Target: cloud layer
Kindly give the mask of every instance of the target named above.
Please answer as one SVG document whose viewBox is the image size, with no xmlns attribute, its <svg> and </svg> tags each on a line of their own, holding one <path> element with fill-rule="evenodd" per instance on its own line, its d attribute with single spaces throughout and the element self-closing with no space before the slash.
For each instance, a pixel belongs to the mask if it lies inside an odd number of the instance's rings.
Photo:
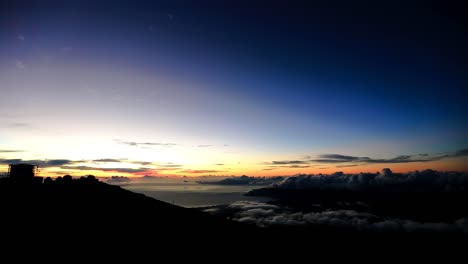
<svg viewBox="0 0 468 264">
<path fill-rule="evenodd" d="M 197 183 L 204 184 L 225 185 L 267 185 L 275 183 L 283 180 L 285 178 L 281 177 L 251 177 L 247 176 L 243 175 L 245 176 L 236 177 L 232 177 L 217 181 L 200 181 Z"/>
<path fill-rule="evenodd" d="M 156 142 L 142 142 L 128 141 L 117 139 L 115 139 L 116 142 L 120 144 L 137 147 L 149 147 L 156 146 L 169 147 L 176 146 L 179 144 L 174 143 Z"/>
<path fill-rule="evenodd" d="M 468 218 L 461 218 L 453 222 L 448 223 L 440 222 L 421 222 L 405 219 L 382 217 L 366 212 L 359 212 L 352 210 L 329 210 L 305 213 L 288 211 L 278 206 L 264 203 L 249 201 L 238 201 L 228 206 L 227 210 L 234 210 L 232 219 L 241 222 L 254 224 L 261 227 L 278 226 L 305 226 L 318 225 L 350 230 L 370 232 L 439 232 L 468 233 Z M 218 214 L 219 210 L 208 209 L 206 212 L 214 214 Z"/>
<path fill-rule="evenodd" d="M 58 167 L 70 164 L 73 164 L 75 161 L 70 160 L 66 159 L 61 159 L 41 160 L 32 160 L 12 159 L 0 159 L 0 164 L 4 164 L 5 165 L 23 163 L 35 164 L 42 168 L 53 167 Z"/>
<path fill-rule="evenodd" d="M 346 174 L 339 172 L 328 175 L 317 174 L 301 175 L 290 177 L 274 185 L 275 188 L 292 189 L 350 190 L 363 191 L 370 190 L 397 191 L 441 191 L 445 192 L 456 191 L 468 191 L 468 173 L 464 172 L 441 172 L 430 170 L 418 171 L 406 173 L 394 173 L 389 169 L 385 169 L 380 173 L 370 173 Z"/>
<path fill-rule="evenodd" d="M 307 156 L 299 160 L 275 160 L 270 162 L 262 163 L 271 167 L 286 167 L 287 164 L 291 168 L 302 168 L 307 166 L 305 165 L 316 164 L 336 164 L 336 167 L 353 167 L 362 164 L 389 164 L 404 163 L 427 162 L 435 161 L 448 158 L 463 157 L 468 156 L 468 149 L 462 149 L 454 152 L 434 155 L 430 155 L 426 153 L 415 155 L 400 155 L 393 158 L 386 159 L 378 158 L 353 156 L 340 154 L 322 154 L 315 157 Z"/>
</svg>

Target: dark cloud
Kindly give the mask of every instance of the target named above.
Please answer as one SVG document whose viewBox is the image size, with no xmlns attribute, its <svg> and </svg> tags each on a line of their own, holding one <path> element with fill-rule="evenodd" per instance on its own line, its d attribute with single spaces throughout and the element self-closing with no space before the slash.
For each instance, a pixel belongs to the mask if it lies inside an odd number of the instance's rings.
<svg viewBox="0 0 468 264">
<path fill-rule="evenodd" d="M 32 160 L 12 159 L 0 159 L 0 164 L 15 164 L 22 163 L 35 164 L 42 168 L 53 167 L 59 167 L 64 165 L 71 164 L 75 163 L 75 161 L 64 159 L 41 160 Z"/>
<path fill-rule="evenodd" d="M 406 173 L 394 173 L 389 169 L 383 169 L 381 173 L 371 173 L 345 174 L 341 172 L 337 172 L 329 175 L 320 174 L 300 175 L 288 178 L 274 185 L 275 188 L 288 189 L 294 189 L 347 190 L 359 190 L 364 191 L 368 190 L 397 191 L 440 191 L 444 192 L 468 190 L 468 172 L 440 172 L 431 170 L 417 171 Z"/>
<path fill-rule="evenodd" d="M 179 172 L 184 173 L 195 174 L 210 173 L 214 173 L 225 172 L 221 170 L 193 170 L 187 169 L 189 170 L 183 170 Z"/>
<path fill-rule="evenodd" d="M 404 155 L 398 156 L 394 158 L 388 159 L 378 159 L 366 157 L 349 156 L 337 154 L 326 154 L 322 155 L 319 155 L 319 158 L 310 160 L 311 162 L 318 163 L 400 163 L 423 162 L 428 162 L 432 161 L 439 160 L 446 156 L 441 156 L 429 157 L 421 158 L 421 156 L 414 156 Z"/>
<path fill-rule="evenodd" d="M 97 160 L 92 160 L 93 162 L 97 162 L 112 163 L 120 163 L 123 161 L 120 159 L 95 159 Z"/>
<path fill-rule="evenodd" d="M 177 164 L 167 163 L 169 164 L 160 164 L 159 163 L 158 168 L 179 168 L 183 167 L 183 165 Z"/>
<path fill-rule="evenodd" d="M 81 161 L 84 162 L 103 163 L 121 163 L 134 164 L 145 165 L 149 165 L 153 164 L 153 162 L 143 161 L 131 161 L 127 159 L 117 159 L 109 158 L 105 158 L 103 159 L 97 159 L 89 161 Z"/>
<path fill-rule="evenodd" d="M 55 160 L 47 160 L 42 162 L 38 162 L 37 164 L 43 167 L 53 167 L 62 166 L 68 164 L 72 164 L 75 162 L 70 160 L 64 159 L 57 159 Z"/>
<path fill-rule="evenodd" d="M 24 150 L 12 150 L 4 149 L 0 149 L 0 153 L 15 153 L 24 152 Z"/>
<path fill-rule="evenodd" d="M 287 168 L 308 168 L 311 166 L 307 165 L 291 165 L 287 166 Z"/>
<path fill-rule="evenodd" d="M 357 164 L 352 164 L 348 165 L 337 165 L 336 168 L 352 167 L 359 166 L 358 164 Z"/>
<path fill-rule="evenodd" d="M 214 165 L 219 166 L 224 166 L 226 164 L 219 163 L 218 164 L 214 164 Z"/>
<path fill-rule="evenodd" d="M 27 163 L 29 162 L 25 161 L 21 160 L 23 159 L 0 159 L 0 164 L 8 165 L 9 164 Z"/>
<path fill-rule="evenodd" d="M 120 144 L 131 146 L 140 147 L 144 148 L 147 147 L 155 146 L 168 147 L 176 146 L 179 144 L 173 143 L 154 142 L 142 142 L 128 141 L 117 139 L 114 140 L 114 141 Z"/>
<path fill-rule="evenodd" d="M 114 172 L 127 173 L 140 173 L 147 172 L 153 170 L 150 168 L 104 168 L 100 167 L 82 166 L 64 166 L 60 167 L 63 169 L 74 170 L 91 170 L 104 171 L 108 172 L 110 171 Z"/>
<path fill-rule="evenodd" d="M 238 201 L 228 206 L 227 210 L 233 210 L 231 218 L 236 221 L 254 224 L 261 227 L 276 226 L 326 226 L 343 229 L 372 232 L 402 232 L 406 233 L 411 232 L 449 232 L 468 233 L 468 218 L 461 218 L 452 222 L 423 222 L 406 219 L 383 217 L 367 212 L 360 212 L 352 210 L 328 210 L 313 212 L 298 212 L 290 211 L 275 205 L 264 203 L 249 201 Z M 211 208 L 204 212 L 215 214 L 220 214 L 221 209 L 217 208 Z"/>
<path fill-rule="evenodd" d="M 11 123 L 11 127 L 21 128 L 25 128 L 32 127 L 32 125 L 28 123 L 20 122 L 13 122 L 15 123 Z"/>
<path fill-rule="evenodd" d="M 310 163 L 308 161 L 298 160 L 284 160 L 282 161 L 273 161 L 270 163 L 268 164 L 275 165 L 281 165 L 298 164 L 306 164 Z"/>
<path fill-rule="evenodd" d="M 158 167 L 152 170 L 159 171 L 167 171 L 180 170 L 183 166 L 184 165 L 169 163 L 165 164 L 154 164 Z"/>
<path fill-rule="evenodd" d="M 463 149 L 456 152 L 451 156 L 455 157 L 461 157 L 468 156 L 468 148 L 464 149 Z"/>
<path fill-rule="evenodd" d="M 336 167 L 350 167 L 357 166 L 353 164 L 381 164 L 404 163 L 424 162 L 428 162 L 435 161 L 447 158 L 468 156 L 468 149 L 463 149 L 458 151 L 450 153 L 444 153 L 436 155 L 430 155 L 426 153 L 422 154 L 414 155 L 400 155 L 396 157 L 388 159 L 383 159 L 368 157 L 363 157 L 346 155 L 338 154 L 324 154 L 318 155 L 315 159 L 310 156 L 305 156 L 303 160 L 292 160 L 274 161 L 261 164 L 278 165 L 297 165 L 302 164 L 304 165 L 318 163 L 333 164 L 348 163 L 345 165 L 341 165 Z"/>
<path fill-rule="evenodd" d="M 305 168 L 314 167 L 311 165 L 296 165 L 292 164 L 294 165 L 272 165 L 269 167 L 274 168 Z"/>
<path fill-rule="evenodd" d="M 217 181 L 200 181 L 197 183 L 203 184 L 224 185 L 268 185 L 282 181 L 285 178 L 281 177 L 251 177 L 247 176 L 243 175 L 245 176 L 236 177 L 232 177 Z"/>
<path fill-rule="evenodd" d="M 348 161 L 352 161 L 360 159 L 357 157 L 344 155 L 338 154 L 322 154 L 324 155 L 319 155 L 320 158 L 327 159 L 337 160 Z"/>
<path fill-rule="evenodd" d="M 123 176 L 113 176 L 109 178 L 104 181 L 109 184 L 119 185 L 126 184 L 130 182 L 130 178 Z"/>
</svg>

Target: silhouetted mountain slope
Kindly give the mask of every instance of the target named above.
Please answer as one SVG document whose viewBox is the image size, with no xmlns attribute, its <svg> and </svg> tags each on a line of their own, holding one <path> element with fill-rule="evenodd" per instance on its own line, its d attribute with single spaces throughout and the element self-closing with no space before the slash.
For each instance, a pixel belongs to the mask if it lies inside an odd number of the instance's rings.
<svg viewBox="0 0 468 264">
<path fill-rule="evenodd" d="M 216 238 L 235 236 L 238 229 L 251 229 L 239 223 L 214 217 L 196 210 L 183 208 L 150 198 L 144 195 L 131 192 L 118 187 L 96 181 L 80 180 L 71 180 L 66 182 L 32 185 L 1 184 L 0 189 L 0 197 L 3 202 L 2 215 L 7 216 L 2 219 L 3 224 L 16 227 L 21 231 L 47 235 L 56 235 L 60 238 L 66 238 L 70 235 L 83 236 L 92 235 L 93 239 L 100 239 L 104 241 L 117 235 L 137 238 L 144 237 L 164 238 L 179 242 L 190 240 L 195 236 L 205 236 L 209 234 Z"/>
<path fill-rule="evenodd" d="M 371 244 L 398 241 L 398 246 L 427 242 L 441 241 L 445 236 L 428 236 L 422 235 L 414 236 L 368 234 L 361 234 L 339 231 L 331 228 L 313 227 L 304 228 L 298 227 L 282 227 L 262 228 L 217 217 L 196 210 L 176 206 L 91 179 L 69 180 L 56 181 L 35 185 L 18 185 L 5 181 L 0 181 L 1 221 L 2 239 L 12 245 L 31 246 L 46 244 L 70 247 L 83 246 L 95 248 L 112 248 L 117 251 L 142 250 L 180 249 L 181 251 L 197 249 L 207 252 L 219 250 L 236 253 L 236 247 L 251 248 L 257 254 L 268 253 L 261 250 L 310 248 L 328 250 L 357 246 L 373 246 Z"/>
</svg>

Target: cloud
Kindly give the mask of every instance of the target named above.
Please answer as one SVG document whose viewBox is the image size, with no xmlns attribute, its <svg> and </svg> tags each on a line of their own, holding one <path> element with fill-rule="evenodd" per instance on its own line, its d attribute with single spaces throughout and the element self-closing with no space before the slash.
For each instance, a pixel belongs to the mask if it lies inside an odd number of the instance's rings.
<svg viewBox="0 0 468 264">
<path fill-rule="evenodd" d="M 378 159 L 366 157 L 349 156 L 338 154 L 324 154 L 318 156 L 318 159 L 312 159 L 309 161 L 316 163 L 400 163 L 423 162 L 428 162 L 432 161 L 439 160 L 446 156 L 441 156 L 427 157 L 421 158 L 421 156 L 414 156 L 404 155 L 398 156 L 394 158 L 388 159 Z"/>
<path fill-rule="evenodd" d="M 265 203 L 258 202 L 252 201 L 237 201 L 227 206 L 230 208 L 243 210 L 258 209 L 276 209 L 280 208 L 278 206 Z"/>
<path fill-rule="evenodd" d="M 18 127 L 16 128 L 28 127 L 28 128 L 32 127 L 32 125 L 28 123 L 20 122 L 14 122 L 9 125 L 12 127 Z"/>
<path fill-rule="evenodd" d="M 12 159 L 0 159 L 0 164 L 17 164 L 22 163 L 35 164 L 42 168 L 54 167 L 58 167 L 69 164 L 73 164 L 75 161 L 70 160 L 66 159 L 62 159 L 42 160 L 32 160 Z"/>
<path fill-rule="evenodd" d="M 400 155 L 393 158 L 385 159 L 380 158 L 364 157 L 354 156 L 339 154 L 323 154 L 319 155 L 314 158 L 310 156 L 304 156 L 302 160 L 284 160 L 267 162 L 261 164 L 282 167 L 278 165 L 307 165 L 320 163 L 329 164 L 339 164 L 344 163 L 344 165 L 340 165 L 335 167 L 353 167 L 358 165 L 356 164 L 388 164 L 403 163 L 426 162 L 436 161 L 447 158 L 460 157 L 468 156 L 468 149 L 463 149 L 453 152 L 445 153 L 434 155 L 430 155 L 426 153 L 415 155 Z M 299 167 L 291 167 L 292 168 L 301 168 Z"/>
<path fill-rule="evenodd" d="M 296 160 L 285 160 L 281 161 L 273 161 L 270 163 L 267 164 L 276 165 L 281 165 L 298 164 L 306 164 L 310 163 L 308 161 Z"/>
<path fill-rule="evenodd" d="M 167 147 L 177 146 L 179 144 L 174 143 L 170 143 L 154 142 L 144 142 L 126 141 L 118 139 L 115 139 L 114 141 L 120 144 L 131 146 L 140 147 L 156 146 Z"/>
<path fill-rule="evenodd" d="M 21 34 L 19 34 L 18 36 L 17 34 L 17 39 L 21 41 L 24 41 L 25 40 L 25 36 Z"/>
<path fill-rule="evenodd" d="M 322 154 L 324 155 L 319 155 L 320 158 L 327 159 L 335 160 L 350 161 L 358 160 L 359 158 L 357 157 L 344 155 L 338 154 Z"/>
<path fill-rule="evenodd" d="M 24 152 L 24 150 L 14 150 L 4 149 L 0 149 L 0 153 L 15 153 Z"/>
<path fill-rule="evenodd" d="M 92 160 L 92 162 L 96 162 L 111 163 L 120 163 L 123 161 L 120 159 L 112 159 L 106 158 L 108 159 L 100 159 Z"/>
<path fill-rule="evenodd" d="M 19 60 L 17 60 L 16 59 L 15 64 L 18 69 L 24 69 L 25 67 L 25 63 L 24 65 L 23 61 Z"/>
<path fill-rule="evenodd" d="M 225 172 L 222 170 L 196 170 L 186 169 L 188 170 L 183 170 L 179 172 L 184 173 L 195 174 L 210 173 L 214 173 Z"/>
<path fill-rule="evenodd" d="M 224 166 L 226 164 L 219 163 L 218 164 L 214 164 L 214 165 L 219 166 Z"/>
<path fill-rule="evenodd" d="M 150 168 L 143 168 L 145 167 L 139 168 L 113 168 L 101 167 L 83 166 L 64 166 L 60 167 L 63 169 L 74 170 L 93 170 L 111 172 L 130 173 L 145 173 L 153 170 Z"/>
<path fill-rule="evenodd" d="M 359 166 L 358 164 L 357 164 L 352 164 L 348 165 L 337 165 L 336 168 L 352 167 Z"/>
<path fill-rule="evenodd" d="M 200 181 L 197 183 L 202 184 L 226 185 L 269 185 L 283 180 L 285 178 L 281 177 L 251 177 L 247 176 L 243 175 L 245 176 L 236 177 L 232 177 L 217 181 Z"/>
<path fill-rule="evenodd" d="M 107 179 L 105 182 L 109 184 L 119 185 L 126 184 L 129 182 L 130 182 L 130 178 L 123 176 L 112 176 L 112 177 Z"/>
<path fill-rule="evenodd" d="M 455 157 L 463 157 L 468 156 L 468 148 L 464 149 L 463 149 L 456 152 L 451 156 Z"/>
<path fill-rule="evenodd" d="M 308 165 L 290 165 L 288 166 L 282 166 L 280 167 L 291 168 L 308 168 L 312 166 Z"/>
<path fill-rule="evenodd" d="M 176 164 L 169 163 L 167 164 L 159 164 L 158 167 L 161 168 L 179 168 L 183 166 L 184 165 Z"/>
<path fill-rule="evenodd" d="M 198 148 L 201 148 L 212 147 L 212 145 L 197 145 Z"/>
<path fill-rule="evenodd" d="M 326 210 L 314 212 L 302 212 L 292 211 L 272 204 L 250 201 L 238 201 L 228 206 L 223 210 L 229 210 L 233 220 L 246 223 L 254 224 L 261 227 L 278 226 L 325 226 L 348 230 L 368 232 L 376 232 L 380 233 L 385 232 L 447 232 L 468 233 L 468 218 L 461 218 L 452 222 L 423 222 L 406 219 L 383 217 L 367 212 L 360 212 L 353 210 Z M 208 213 L 220 215 L 223 213 L 221 208 L 210 209 L 204 211 Z"/>
<path fill-rule="evenodd" d="M 165 171 L 178 170 L 182 168 L 184 166 L 180 164 L 176 164 L 168 163 L 166 164 L 156 164 L 157 168 L 153 170 L 161 171 Z"/>
<path fill-rule="evenodd" d="M 82 161 L 80 162 L 84 162 L 103 163 L 119 163 L 132 164 L 145 165 L 149 165 L 153 164 L 153 162 L 145 161 L 134 161 L 122 158 L 122 159 L 104 158 L 102 159 L 98 159 L 87 161 Z"/>
<path fill-rule="evenodd" d="M 436 191 L 447 192 L 468 190 L 468 172 L 440 172 L 431 170 L 417 171 L 406 173 L 394 173 L 389 169 L 383 169 L 381 173 L 371 173 L 345 174 L 341 172 L 337 172 L 329 175 L 319 174 L 301 175 L 289 177 L 274 185 L 274 188 L 287 189 L 309 189 L 332 190 L 348 190 L 361 191 L 376 190 L 392 192 L 395 191 Z"/>
</svg>

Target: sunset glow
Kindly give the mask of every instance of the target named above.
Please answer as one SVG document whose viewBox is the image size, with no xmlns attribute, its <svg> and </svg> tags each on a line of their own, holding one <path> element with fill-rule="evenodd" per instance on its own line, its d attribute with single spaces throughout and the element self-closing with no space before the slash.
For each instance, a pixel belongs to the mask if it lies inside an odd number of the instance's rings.
<svg viewBox="0 0 468 264">
<path fill-rule="evenodd" d="M 453 48 L 441 48 L 433 39 L 458 39 L 457 32 L 436 32 L 421 41 L 425 45 L 407 44 L 407 34 L 342 41 L 334 31 L 351 31 L 350 35 L 381 34 L 371 28 L 348 27 L 347 19 L 327 23 L 327 13 L 317 22 L 314 15 L 295 15 L 288 19 L 261 12 L 262 23 L 247 10 L 228 20 L 231 13 L 221 8 L 215 12 L 178 6 L 169 8 L 165 5 L 128 9 L 126 4 L 109 6 L 90 3 L 79 8 L 70 6 L 48 7 L 25 14 L 21 6 L 1 9 L 0 27 L 0 171 L 6 174 L 8 163 L 31 162 L 39 165 L 41 175 L 48 176 L 93 174 L 97 176 L 178 176 L 231 175 L 269 176 L 317 173 L 376 171 L 389 167 L 398 173 L 429 168 L 446 171 L 457 170 L 466 171 L 468 138 L 465 76 L 452 60 Z M 388 46 L 387 38 L 396 42 Z M 352 51 L 343 55 L 344 48 Z"/>
</svg>

